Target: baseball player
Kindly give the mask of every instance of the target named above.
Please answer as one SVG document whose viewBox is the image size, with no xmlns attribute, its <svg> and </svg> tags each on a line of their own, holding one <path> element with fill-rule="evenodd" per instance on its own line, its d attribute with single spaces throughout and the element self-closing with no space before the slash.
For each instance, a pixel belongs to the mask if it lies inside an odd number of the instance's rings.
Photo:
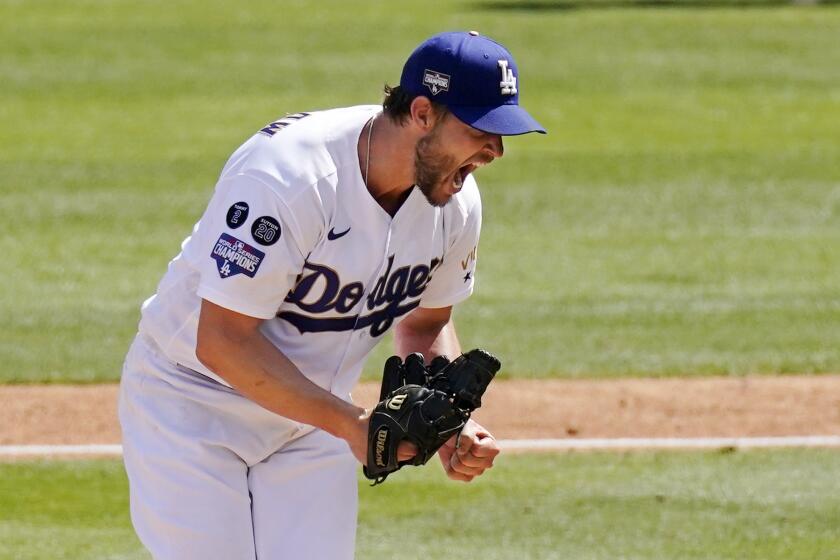
<svg viewBox="0 0 840 560">
<path fill-rule="evenodd" d="M 473 292 L 481 213 L 479 192 L 471 172 L 503 155 L 502 136 L 545 131 L 519 104 L 519 74 L 513 57 L 503 46 L 473 31 L 437 34 L 420 45 L 406 61 L 398 87 L 386 87 L 385 104 L 291 114 L 264 127 L 235 151 L 224 167 L 208 207 L 164 275 L 155 294 L 143 304 L 139 332 L 128 353 L 123 370 L 119 408 L 133 524 L 142 542 L 157 559 L 350 559 L 354 552 L 357 502 L 357 470 L 368 458 L 370 412 L 352 403 L 350 395 L 371 349 L 394 327 L 397 355 L 421 352 L 427 357 L 462 354 L 452 320 L 452 308 Z M 469 481 L 491 467 L 499 446 L 488 431 L 470 420 L 459 436 L 440 447 L 439 456 L 450 479 Z M 417 449 L 404 440 L 397 451 L 401 460 L 411 459 Z"/>
</svg>

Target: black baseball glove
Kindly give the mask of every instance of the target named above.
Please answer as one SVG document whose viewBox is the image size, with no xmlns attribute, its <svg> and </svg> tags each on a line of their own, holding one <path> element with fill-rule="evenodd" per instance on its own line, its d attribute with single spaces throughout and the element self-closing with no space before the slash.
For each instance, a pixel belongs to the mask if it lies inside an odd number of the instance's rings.
<svg viewBox="0 0 840 560">
<path fill-rule="evenodd" d="M 379 402 L 371 414 L 368 435 L 367 465 L 364 469 L 364 474 L 376 484 L 383 482 L 389 474 L 406 465 L 424 465 L 447 440 L 461 431 L 473 411 L 481 405 L 481 398 L 500 366 L 500 361 L 481 349 L 473 349 L 451 362 L 444 357 L 434 358 L 427 368 L 421 353 L 409 354 L 404 363 L 397 355 L 386 360 Z M 405 439 L 418 447 L 418 453 L 409 461 L 397 461 L 397 448 Z"/>
</svg>

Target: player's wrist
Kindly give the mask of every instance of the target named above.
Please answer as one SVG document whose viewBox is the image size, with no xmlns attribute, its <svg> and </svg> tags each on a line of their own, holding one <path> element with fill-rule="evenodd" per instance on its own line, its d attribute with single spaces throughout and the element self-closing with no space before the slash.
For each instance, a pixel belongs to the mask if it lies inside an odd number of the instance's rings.
<svg viewBox="0 0 840 560">
<path fill-rule="evenodd" d="M 351 451 L 358 461 L 364 465 L 366 462 L 367 442 L 370 411 L 363 408 L 351 405 L 348 409 L 348 414 L 344 416 L 342 420 L 335 425 L 335 431 L 330 432 L 335 436 L 346 441 Z"/>
<path fill-rule="evenodd" d="M 327 430 L 333 435 L 347 441 L 352 445 L 363 435 L 366 439 L 369 412 L 365 409 L 348 403 L 346 407 L 339 415 L 332 429 Z"/>
</svg>

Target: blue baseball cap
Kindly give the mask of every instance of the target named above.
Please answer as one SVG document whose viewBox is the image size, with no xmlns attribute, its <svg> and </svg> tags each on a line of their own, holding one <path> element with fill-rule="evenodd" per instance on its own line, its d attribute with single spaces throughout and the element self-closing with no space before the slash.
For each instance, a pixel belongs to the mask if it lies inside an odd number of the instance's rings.
<svg viewBox="0 0 840 560">
<path fill-rule="evenodd" d="M 413 51 L 405 64 L 401 75 L 400 86 L 406 92 L 427 97 L 433 101 L 445 105 L 458 119 L 475 128 L 488 133 L 503 135 L 517 135 L 533 132 L 546 133 L 545 129 L 523 108 L 519 106 L 519 75 L 518 68 L 510 52 L 500 44 L 474 31 L 466 32 L 445 32 L 429 38 Z"/>
</svg>

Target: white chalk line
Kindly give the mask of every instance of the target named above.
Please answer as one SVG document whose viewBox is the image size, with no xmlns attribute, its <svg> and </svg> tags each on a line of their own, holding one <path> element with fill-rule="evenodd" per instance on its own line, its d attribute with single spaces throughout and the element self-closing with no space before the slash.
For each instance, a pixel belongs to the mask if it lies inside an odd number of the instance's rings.
<svg viewBox="0 0 840 560">
<path fill-rule="evenodd" d="M 560 439 L 544 439 L 500 440 L 500 445 L 503 450 L 532 451 L 546 450 L 551 451 L 614 449 L 678 449 L 765 448 L 788 447 L 840 447 L 840 436 L 822 435 L 809 436 L 750 437 L 686 438 L 628 438 Z"/>
<path fill-rule="evenodd" d="M 666 449 L 717 449 L 732 448 L 737 449 L 793 447 L 840 447 L 840 436 L 826 435 L 808 436 L 693 438 L 617 438 L 563 439 L 515 439 L 499 440 L 501 450 L 520 451 L 625 450 Z M 80 455 L 103 456 L 121 456 L 123 446 L 116 444 L 89 444 L 86 445 L 0 445 L 0 457 L 42 457 Z"/>
<path fill-rule="evenodd" d="M 13 457 L 23 456 L 38 457 L 73 455 L 85 455 L 118 456 L 122 456 L 122 446 L 118 444 L 87 444 L 85 445 L 6 445 L 0 446 L 0 456 Z"/>
</svg>

